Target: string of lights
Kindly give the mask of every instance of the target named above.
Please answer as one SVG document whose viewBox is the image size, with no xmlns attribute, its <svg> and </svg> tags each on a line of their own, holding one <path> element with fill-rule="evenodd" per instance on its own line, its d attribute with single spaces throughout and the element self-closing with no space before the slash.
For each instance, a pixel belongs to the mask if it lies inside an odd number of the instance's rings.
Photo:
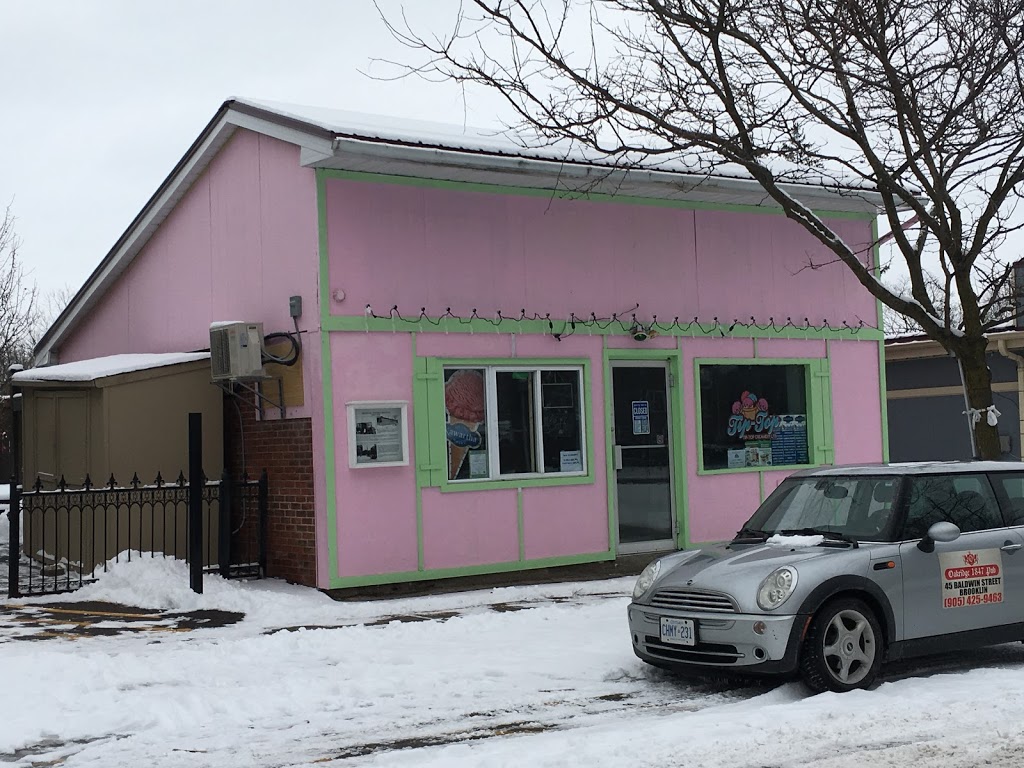
<svg viewBox="0 0 1024 768">
<path fill-rule="evenodd" d="M 806 317 L 802 318 L 802 324 L 788 315 L 783 322 L 772 316 L 760 323 L 753 315 L 748 320 L 737 318 L 725 322 L 716 316 L 702 322 L 698 316 L 683 321 L 678 315 L 670 321 L 660 320 L 657 315 L 652 315 L 650 321 L 639 321 L 636 312 L 640 307 L 639 303 L 624 312 L 599 317 L 595 312 L 586 317 L 571 313 L 567 319 L 553 319 L 550 313 L 528 313 L 524 307 L 516 314 L 505 314 L 498 309 L 493 316 L 483 315 L 474 307 L 468 317 L 455 313 L 448 306 L 441 315 L 429 315 L 426 307 L 421 307 L 416 315 L 403 315 L 397 304 L 391 306 L 387 314 L 378 314 L 368 303 L 365 308 L 366 319 L 384 320 L 420 327 L 425 323 L 440 328 L 447 328 L 449 324 L 468 325 L 481 322 L 488 323 L 497 329 L 530 321 L 546 323 L 550 334 L 559 340 L 580 331 L 606 331 L 614 325 L 624 333 L 643 333 L 647 338 L 661 333 L 677 335 L 689 334 L 706 336 L 717 333 L 724 337 L 739 331 L 755 330 L 759 332 L 783 334 L 789 329 L 811 333 L 844 332 L 855 334 L 870 327 L 861 320 L 854 326 L 844 320 L 838 325 L 833 325 L 824 317 L 819 325 Z"/>
</svg>

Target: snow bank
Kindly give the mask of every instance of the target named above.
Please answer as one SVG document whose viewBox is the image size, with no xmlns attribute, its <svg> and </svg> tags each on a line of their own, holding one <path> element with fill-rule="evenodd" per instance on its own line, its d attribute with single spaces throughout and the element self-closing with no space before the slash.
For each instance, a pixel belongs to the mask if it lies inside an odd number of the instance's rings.
<svg viewBox="0 0 1024 768">
<path fill-rule="evenodd" d="M 503 603 L 543 602 L 592 595 L 627 596 L 633 588 L 634 577 L 579 583 L 562 583 L 496 588 L 431 596 L 370 600 L 335 600 L 316 589 L 289 584 L 277 579 L 253 581 L 226 580 L 215 574 L 205 574 L 203 595 L 194 594 L 189 587 L 189 568 L 185 561 L 133 552 L 130 561 L 126 552 L 95 571 L 96 581 L 72 593 L 31 598 L 30 603 L 102 601 L 145 608 L 178 611 L 213 609 L 245 613 L 248 631 L 259 631 L 264 628 L 309 624 L 338 625 L 389 616 L 463 610 Z"/>
</svg>

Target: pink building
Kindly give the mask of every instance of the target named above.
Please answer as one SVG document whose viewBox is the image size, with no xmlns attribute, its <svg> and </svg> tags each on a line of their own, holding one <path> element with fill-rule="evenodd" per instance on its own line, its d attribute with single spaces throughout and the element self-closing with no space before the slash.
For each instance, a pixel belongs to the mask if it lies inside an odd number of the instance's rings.
<svg viewBox="0 0 1024 768">
<path fill-rule="evenodd" d="M 208 350 L 210 323 L 232 320 L 263 323 L 265 332 L 301 331 L 301 386 L 283 419 L 268 407 L 259 424 L 263 452 L 278 499 L 270 573 L 329 589 L 595 562 L 729 538 L 782 479 L 797 466 L 884 460 L 884 418 L 880 363 L 883 350 L 877 303 L 823 247 L 768 203 L 756 184 L 740 177 L 697 178 L 669 170 L 619 172 L 553 151 L 524 150 L 504 141 L 421 124 L 392 130 L 331 111 L 230 100 L 226 102 L 36 349 L 41 363 L 68 362 L 120 353 Z M 874 196 L 807 186 L 793 191 L 831 221 L 847 241 L 873 259 Z M 302 297 L 301 315 L 293 322 L 288 300 Z"/>
</svg>

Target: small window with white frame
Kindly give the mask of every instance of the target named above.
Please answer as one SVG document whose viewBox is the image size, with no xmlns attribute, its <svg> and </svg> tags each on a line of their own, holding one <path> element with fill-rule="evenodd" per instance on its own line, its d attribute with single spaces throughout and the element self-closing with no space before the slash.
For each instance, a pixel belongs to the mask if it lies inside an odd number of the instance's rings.
<svg viewBox="0 0 1024 768">
<path fill-rule="evenodd" d="M 446 419 L 447 477 L 451 482 L 490 480 L 511 478 L 585 475 L 587 471 L 583 403 L 582 367 L 453 366 L 444 368 L 444 388 Z"/>
</svg>

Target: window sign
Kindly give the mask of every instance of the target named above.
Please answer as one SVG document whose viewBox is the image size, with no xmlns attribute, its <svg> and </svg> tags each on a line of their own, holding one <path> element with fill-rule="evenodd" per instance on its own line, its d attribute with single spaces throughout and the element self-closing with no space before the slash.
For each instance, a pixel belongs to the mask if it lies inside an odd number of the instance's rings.
<svg viewBox="0 0 1024 768">
<path fill-rule="evenodd" d="M 631 401 L 632 408 L 633 435 L 645 435 L 650 434 L 650 408 L 649 401 Z"/>
<path fill-rule="evenodd" d="M 500 366 L 448 368 L 444 370 L 444 390 L 446 421 L 445 435 L 449 482 L 556 474 L 585 474 L 582 399 L 582 368 L 516 368 Z"/>
<path fill-rule="evenodd" d="M 808 435 L 806 365 L 757 365 L 705 364 L 700 367 L 701 424 L 703 466 L 705 470 L 756 467 L 805 465 L 809 463 L 810 450 Z"/>
<path fill-rule="evenodd" d="M 583 472 L 582 452 L 578 450 L 573 451 L 560 451 L 560 472 Z"/>
<path fill-rule="evenodd" d="M 355 402 L 347 404 L 349 428 L 349 462 L 351 468 L 391 466 L 402 466 L 408 464 L 406 413 L 407 404 L 403 402 Z"/>
<path fill-rule="evenodd" d="M 486 400 L 484 374 L 483 370 L 466 368 L 445 372 L 445 405 L 447 417 L 446 431 L 449 480 L 464 477 L 473 477 L 472 470 L 481 471 L 479 454 L 463 473 L 463 465 L 471 450 L 487 452 L 486 429 Z"/>
</svg>

